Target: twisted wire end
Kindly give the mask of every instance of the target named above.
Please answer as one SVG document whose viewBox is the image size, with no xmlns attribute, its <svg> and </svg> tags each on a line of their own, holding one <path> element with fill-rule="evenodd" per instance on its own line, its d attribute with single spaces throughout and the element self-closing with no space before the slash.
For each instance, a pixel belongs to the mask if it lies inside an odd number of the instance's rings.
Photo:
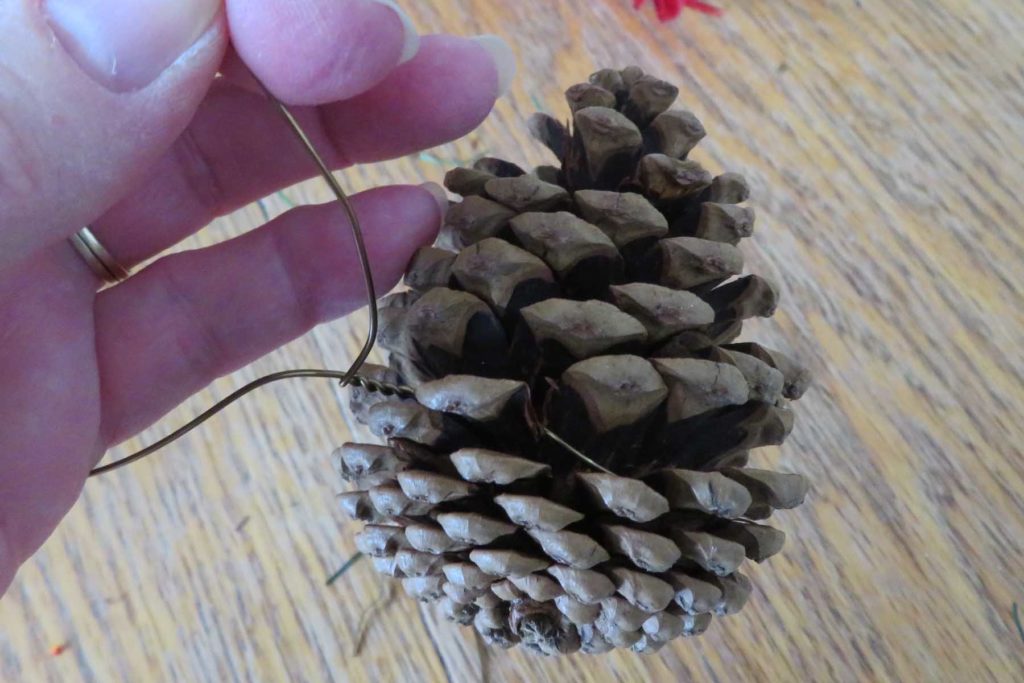
<svg viewBox="0 0 1024 683">
<path fill-rule="evenodd" d="M 358 387 L 371 392 L 380 393 L 386 396 L 396 396 L 402 398 L 415 398 L 415 392 L 412 387 L 390 383 L 360 375 L 355 375 L 347 382 L 343 381 L 341 385 L 346 386 Z"/>
</svg>

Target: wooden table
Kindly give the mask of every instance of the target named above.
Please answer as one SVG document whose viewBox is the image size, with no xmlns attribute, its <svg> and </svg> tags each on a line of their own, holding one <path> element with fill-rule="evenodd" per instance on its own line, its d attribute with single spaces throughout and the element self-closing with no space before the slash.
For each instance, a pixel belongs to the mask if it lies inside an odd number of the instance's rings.
<svg viewBox="0 0 1024 683">
<path fill-rule="evenodd" d="M 785 447 L 760 453 L 757 460 L 808 475 L 815 485 L 805 507 L 777 516 L 789 537 L 785 553 L 751 572 L 756 588 L 751 604 L 738 616 L 717 621 L 702 639 L 682 641 L 654 656 L 623 654 L 542 659 L 522 652 L 481 652 L 472 636 L 401 594 L 380 606 L 387 585 L 362 561 L 328 588 L 324 580 L 354 554 L 353 527 L 337 509 L 329 452 L 351 436 L 343 394 L 324 381 L 277 385 L 249 399 L 155 459 L 89 484 L 81 502 L 0 603 L 0 679 L 7 681 L 477 681 L 687 681 L 1011 681 L 1024 677 L 1024 635 L 1010 613 L 1024 598 L 1024 388 L 1024 228 L 1024 50 L 1024 6 L 1017 0 L 719 0 L 728 10 L 720 20 L 689 12 L 681 22 L 661 26 L 623 0 L 432 1 L 406 3 L 423 29 L 501 33 L 517 43 L 522 70 L 517 86 L 477 134 L 429 154 L 347 172 L 350 186 L 441 178 L 446 165 L 487 152 L 536 164 L 546 156 L 524 136 L 524 116 L 538 105 L 564 117 L 561 90 L 598 66 L 636 64 L 682 85 L 681 104 L 697 113 L 711 133 L 696 157 L 714 170 L 741 170 L 752 183 L 759 229 L 745 247 L 752 269 L 777 279 L 785 295 L 779 315 L 752 330 L 757 338 L 805 358 L 816 372 L 817 386 L 800 402 L 797 428 Z M 313 334 L 210 388 L 130 447 L 149 441 L 257 374 L 288 367 L 345 366 L 365 328 L 359 314 Z M 264 219 L 256 206 L 220 221 L 190 247 L 248 229 Z M 311 183 L 265 202 L 272 214 L 295 202 L 326 200 L 322 186 Z"/>
</svg>

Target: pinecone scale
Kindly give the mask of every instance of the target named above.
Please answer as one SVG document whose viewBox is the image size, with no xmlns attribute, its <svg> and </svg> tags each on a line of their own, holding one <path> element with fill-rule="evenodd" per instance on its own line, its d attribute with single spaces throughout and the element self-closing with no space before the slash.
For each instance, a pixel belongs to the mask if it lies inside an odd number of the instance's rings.
<svg viewBox="0 0 1024 683">
<path fill-rule="evenodd" d="M 808 490 L 804 477 L 747 467 L 750 450 L 783 441 L 794 424 L 789 404 L 807 389 L 808 373 L 778 351 L 736 341 L 745 319 L 774 313 L 778 293 L 768 280 L 744 273 L 739 241 L 751 234 L 754 218 L 745 181 L 735 173 L 713 176 L 687 156 L 705 132 L 692 113 L 671 110 L 676 88 L 632 68 L 600 71 L 567 92 L 573 125 L 536 114 L 530 129 L 562 162 L 528 173 L 513 163 L 489 158 L 447 174 L 446 187 L 464 198 L 451 206 L 439 242 L 416 253 L 405 276 L 406 289 L 382 300 L 380 342 L 390 353 L 389 367 L 367 366 L 365 373 L 375 380 L 410 387 L 402 397 L 354 389 L 352 410 L 386 445 L 346 444 L 335 455 L 341 475 L 356 488 L 340 497 L 346 514 L 366 524 L 356 543 L 382 573 L 399 578 L 409 595 L 439 603 L 447 618 L 476 628 L 488 642 L 507 648 L 518 644 L 545 654 L 604 652 L 619 646 L 652 653 L 677 637 L 697 635 L 707 629 L 713 615 L 735 614 L 750 596 L 751 583 L 740 571 L 746 560 L 762 562 L 782 549 L 784 533 L 762 523 L 776 510 L 799 506 Z"/>
</svg>

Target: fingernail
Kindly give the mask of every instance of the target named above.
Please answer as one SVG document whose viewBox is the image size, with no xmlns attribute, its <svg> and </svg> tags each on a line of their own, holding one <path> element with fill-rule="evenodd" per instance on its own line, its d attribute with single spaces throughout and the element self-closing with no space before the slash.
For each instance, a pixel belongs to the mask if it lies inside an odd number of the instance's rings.
<svg viewBox="0 0 1024 683">
<path fill-rule="evenodd" d="M 419 187 L 431 193 L 437 203 L 441 213 L 441 219 L 443 220 L 449 208 L 449 200 L 446 191 L 439 184 L 432 182 L 420 184 Z"/>
<path fill-rule="evenodd" d="M 491 56 L 497 70 L 498 78 L 498 97 L 502 96 L 509 90 L 516 72 L 516 58 L 510 46 L 500 37 L 496 35 L 484 34 L 471 39 L 485 49 Z"/>
<path fill-rule="evenodd" d="M 141 89 L 153 81 L 195 43 L 212 22 L 220 6 L 220 0 L 44 0 L 44 11 L 50 26 L 60 43 L 77 64 L 92 78 L 108 89 L 119 92 Z"/>
<path fill-rule="evenodd" d="M 405 63 L 413 58 L 418 52 L 420 45 L 420 36 L 410 17 L 397 3 L 392 0 L 374 0 L 374 2 L 387 6 L 397 14 L 402 23 L 404 31 L 404 42 L 399 64 Z"/>
</svg>

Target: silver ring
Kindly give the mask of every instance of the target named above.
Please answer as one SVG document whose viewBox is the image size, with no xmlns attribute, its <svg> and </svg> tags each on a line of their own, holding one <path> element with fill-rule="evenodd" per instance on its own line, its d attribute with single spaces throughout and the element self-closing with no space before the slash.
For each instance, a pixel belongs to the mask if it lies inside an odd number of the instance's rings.
<svg viewBox="0 0 1024 683">
<path fill-rule="evenodd" d="M 96 276 L 106 283 L 117 283 L 129 278 L 130 271 L 119 263 L 102 244 L 88 226 L 85 226 L 69 239 L 72 245 Z"/>
</svg>

